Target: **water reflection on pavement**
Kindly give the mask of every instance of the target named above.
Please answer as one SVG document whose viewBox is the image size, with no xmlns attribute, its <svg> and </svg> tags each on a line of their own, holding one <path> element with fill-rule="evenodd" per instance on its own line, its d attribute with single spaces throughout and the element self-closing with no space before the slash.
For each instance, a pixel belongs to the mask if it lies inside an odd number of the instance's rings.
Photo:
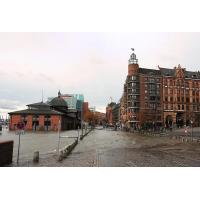
<svg viewBox="0 0 200 200">
<path fill-rule="evenodd" d="M 20 161 L 26 160 L 28 159 L 32 159 L 35 151 L 39 151 L 40 153 L 40 157 L 44 158 L 50 155 L 51 154 L 55 154 L 58 144 L 58 133 L 52 132 L 36 132 L 38 133 L 32 132 L 24 132 L 26 133 L 21 135 L 20 156 Z M 14 142 L 13 159 L 14 163 L 16 161 L 19 136 L 14 131 L 10 132 L 6 129 L 4 128 L 1 135 L 0 136 L 0 141 L 11 140 L 15 141 Z M 60 148 L 62 148 L 72 143 L 75 140 L 72 138 L 61 138 Z M 70 131 L 62 132 L 61 135 L 64 136 L 77 136 L 77 130 L 73 130 L 75 131 Z"/>
</svg>

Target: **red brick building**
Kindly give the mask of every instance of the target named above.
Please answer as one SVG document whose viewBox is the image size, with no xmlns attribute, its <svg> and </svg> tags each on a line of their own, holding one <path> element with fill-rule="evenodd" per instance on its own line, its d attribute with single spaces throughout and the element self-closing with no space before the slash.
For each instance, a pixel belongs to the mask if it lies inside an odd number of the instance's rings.
<svg viewBox="0 0 200 200">
<path fill-rule="evenodd" d="M 102 124 L 103 122 L 104 120 L 105 122 L 106 114 L 104 113 L 98 112 L 94 110 L 90 109 L 89 110 L 89 106 L 88 102 L 84 102 L 83 105 L 83 117 L 85 122 L 94 122 L 96 124 Z"/>
<path fill-rule="evenodd" d="M 128 73 L 124 87 L 122 98 L 120 100 L 120 119 L 121 123 L 126 124 L 135 129 L 148 125 L 149 126 L 164 126 L 168 127 L 175 126 L 181 126 L 192 123 L 196 126 L 200 126 L 200 72 L 194 72 L 188 71 L 180 66 L 171 69 L 167 68 L 149 69 L 139 67 L 138 60 L 136 57 L 135 53 L 132 53 L 129 60 Z"/>
<path fill-rule="evenodd" d="M 76 129 L 79 125 L 80 127 L 80 120 L 77 112 L 72 112 L 68 110 L 67 104 L 58 94 L 58 97 L 54 98 L 49 104 L 41 102 L 27 105 L 28 109 L 13 112 L 9 113 L 10 117 L 10 122 L 9 129 L 11 130 L 15 130 L 18 123 L 20 122 L 24 122 L 25 126 L 25 130 L 30 131 L 57 131 L 59 126 L 61 126 L 61 130 L 63 130 Z"/>
<path fill-rule="evenodd" d="M 94 113 L 95 123 L 101 125 L 105 122 L 106 118 L 106 114 L 104 113 L 95 111 Z"/>
<path fill-rule="evenodd" d="M 113 125 L 114 124 L 113 117 L 113 106 L 117 104 L 114 102 L 112 102 L 108 104 L 106 108 L 106 120 L 109 125 Z"/>
<path fill-rule="evenodd" d="M 192 123 L 196 126 L 200 126 L 200 72 L 194 72 L 188 71 L 184 68 L 179 65 L 172 69 L 163 68 L 159 68 L 162 74 L 163 78 L 163 117 L 164 123 L 168 126 L 171 124 L 175 124 L 178 126 L 188 125 Z"/>
<path fill-rule="evenodd" d="M 83 105 L 83 119 L 85 122 L 89 122 L 91 119 L 91 111 L 89 110 L 89 106 L 88 102 L 84 102 Z"/>
</svg>

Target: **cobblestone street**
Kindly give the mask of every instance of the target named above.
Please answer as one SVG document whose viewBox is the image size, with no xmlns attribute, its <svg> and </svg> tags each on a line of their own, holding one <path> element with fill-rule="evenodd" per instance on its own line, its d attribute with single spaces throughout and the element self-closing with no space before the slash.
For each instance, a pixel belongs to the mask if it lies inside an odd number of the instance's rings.
<svg viewBox="0 0 200 200">
<path fill-rule="evenodd" d="M 32 162 L 29 162 L 23 165 L 26 166 L 40 166 L 77 167 L 143 167 L 154 166 L 152 167 L 184 166 L 189 167 L 200 166 L 200 144 L 181 143 L 180 141 L 170 139 L 169 137 L 160 137 L 144 136 L 138 135 L 131 133 L 126 133 L 118 131 L 117 132 L 109 130 L 96 130 L 93 131 L 79 143 L 72 153 L 65 159 L 61 162 L 56 161 L 58 159 L 57 155 L 50 156 L 44 159 L 40 159 L 39 164 L 32 164 Z"/>
</svg>

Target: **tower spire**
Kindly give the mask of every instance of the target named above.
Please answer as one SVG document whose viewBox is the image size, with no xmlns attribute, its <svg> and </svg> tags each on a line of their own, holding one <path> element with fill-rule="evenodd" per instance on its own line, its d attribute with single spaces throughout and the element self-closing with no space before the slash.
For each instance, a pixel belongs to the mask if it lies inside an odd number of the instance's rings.
<svg viewBox="0 0 200 200">
<path fill-rule="evenodd" d="M 130 57 L 129 62 L 129 64 L 138 64 L 138 59 L 136 58 L 136 54 L 134 52 L 134 48 L 131 48 L 131 49 L 133 52 Z"/>
<path fill-rule="evenodd" d="M 58 97 L 61 97 L 61 93 L 59 88 Z"/>
</svg>

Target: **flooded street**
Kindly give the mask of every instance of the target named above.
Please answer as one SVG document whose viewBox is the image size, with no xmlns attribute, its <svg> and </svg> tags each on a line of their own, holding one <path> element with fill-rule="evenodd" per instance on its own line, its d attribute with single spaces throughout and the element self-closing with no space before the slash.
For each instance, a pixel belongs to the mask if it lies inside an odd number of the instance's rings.
<svg viewBox="0 0 200 200">
<path fill-rule="evenodd" d="M 31 132 L 24 132 L 26 133 L 21 135 L 20 154 L 20 162 L 24 162 L 26 160 L 32 160 L 34 152 L 37 151 L 41 152 L 40 153 L 40 158 L 45 158 L 55 153 L 57 149 L 58 145 L 58 141 L 59 137 L 58 133 L 54 133 L 38 132 L 37 133 Z M 17 151 L 18 147 L 19 137 L 15 132 L 9 132 L 8 130 L 4 129 L 3 129 L 2 133 L 0 136 L 0 141 L 11 140 L 15 141 L 14 142 L 13 158 L 13 162 L 15 163 L 17 159 Z M 60 141 L 60 148 L 63 148 L 68 145 L 72 143 L 74 140 L 73 138 L 62 138 Z M 61 133 L 61 136 L 72 136 L 77 137 L 78 134 L 76 129 L 73 131 L 66 131 Z"/>
<path fill-rule="evenodd" d="M 69 157 L 60 162 L 57 161 L 57 156 L 55 155 L 44 159 L 40 159 L 40 163 L 35 165 L 30 163 L 29 162 L 29 166 L 42 166 L 73 167 L 146 167 L 150 166 L 154 167 L 181 166 L 186 166 L 190 167 L 195 166 L 200 166 L 200 145 L 196 143 L 191 144 L 189 143 L 182 143 L 179 141 L 171 139 L 167 137 L 157 137 L 136 135 L 136 134 L 117 131 L 105 130 L 94 130 L 85 137 L 83 141 L 80 142 L 69 156 Z"/>
</svg>

